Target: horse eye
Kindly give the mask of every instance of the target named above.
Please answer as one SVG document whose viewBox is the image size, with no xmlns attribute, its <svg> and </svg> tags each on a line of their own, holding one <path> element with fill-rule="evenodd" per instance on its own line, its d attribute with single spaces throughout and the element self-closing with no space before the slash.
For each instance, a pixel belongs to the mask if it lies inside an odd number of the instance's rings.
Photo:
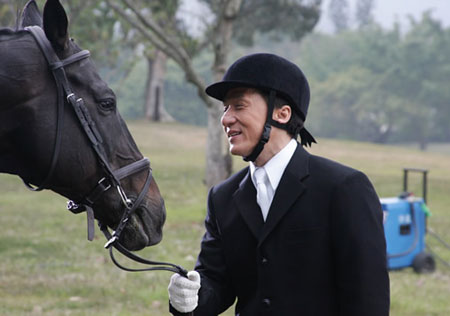
<svg viewBox="0 0 450 316">
<path fill-rule="evenodd" d="M 108 111 L 113 110 L 115 108 L 116 104 L 114 99 L 106 99 L 101 101 L 100 101 L 99 105 L 101 109 Z"/>
</svg>

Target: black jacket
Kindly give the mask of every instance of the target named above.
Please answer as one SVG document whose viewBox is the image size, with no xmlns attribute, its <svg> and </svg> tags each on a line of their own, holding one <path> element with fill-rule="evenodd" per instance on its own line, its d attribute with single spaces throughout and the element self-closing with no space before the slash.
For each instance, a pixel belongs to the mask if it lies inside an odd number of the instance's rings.
<svg viewBox="0 0 450 316">
<path fill-rule="evenodd" d="M 220 184 L 212 188 L 208 197 L 208 211 L 206 219 L 206 230 L 195 269 L 201 274 L 201 288 L 199 294 L 199 305 L 193 313 L 197 316 L 215 316 L 227 309 L 237 298 L 236 315 L 245 316 L 273 315 L 280 316 L 306 315 L 327 316 L 385 316 L 389 314 L 389 281 L 387 269 L 386 250 L 380 203 L 373 186 L 363 173 L 329 160 L 308 154 L 301 146 L 297 146 L 296 152 L 286 168 L 275 194 L 266 223 L 256 202 L 256 192 L 250 177 L 249 168 L 245 168 Z M 183 315 L 176 312 L 171 308 L 174 315 Z"/>
</svg>

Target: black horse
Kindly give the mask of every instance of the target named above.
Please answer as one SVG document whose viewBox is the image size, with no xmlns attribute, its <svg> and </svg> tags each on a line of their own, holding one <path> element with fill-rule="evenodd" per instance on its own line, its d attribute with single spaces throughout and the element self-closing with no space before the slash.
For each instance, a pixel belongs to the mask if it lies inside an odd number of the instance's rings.
<svg viewBox="0 0 450 316">
<path fill-rule="evenodd" d="M 139 203 L 123 229 L 120 239 L 121 244 L 129 250 L 138 250 L 157 243 L 161 240 L 165 214 L 164 202 L 155 181 L 151 177 L 151 170 L 136 145 L 117 109 L 115 94 L 100 77 L 88 55 L 78 47 L 68 34 L 68 20 L 64 9 L 58 0 L 47 0 L 42 17 L 35 2 L 30 0 L 23 11 L 19 30 L 13 30 L 8 28 L 0 29 L 0 172 L 18 175 L 28 184 L 51 190 L 74 201 L 95 200 L 91 203 L 96 220 L 116 230 L 127 207 L 139 197 Z M 28 26 L 40 26 L 47 41 L 61 63 L 47 61 L 35 36 L 28 30 Z M 74 93 L 61 95 L 55 71 L 60 73 Z M 126 169 L 130 165 L 139 165 L 138 171 Z M 84 117 L 80 124 L 80 114 Z"/>
</svg>

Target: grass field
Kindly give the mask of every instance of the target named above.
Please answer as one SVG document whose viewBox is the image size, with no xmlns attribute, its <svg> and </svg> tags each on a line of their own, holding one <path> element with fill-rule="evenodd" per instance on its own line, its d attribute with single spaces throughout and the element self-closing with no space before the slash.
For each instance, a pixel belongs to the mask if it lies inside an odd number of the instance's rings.
<svg viewBox="0 0 450 316">
<path fill-rule="evenodd" d="M 51 192 L 32 193 L 25 188 L 18 177 L 0 174 L 0 315 L 169 315 L 167 305 L 168 298 L 166 290 L 170 276 L 170 272 L 148 272 L 135 274 L 120 271 L 111 263 L 103 245 L 105 241 L 98 231 L 95 241 L 89 243 L 86 239 L 86 220 L 84 215 L 74 215 L 65 210 L 65 199 Z M 154 175 L 165 199 L 168 214 L 163 241 L 157 246 L 139 252 L 143 257 L 175 262 L 189 269 L 193 267 L 203 230 L 203 219 L 205 212 L 206 189 L 203 184 L 204 166 L 205 129 L 175 124 L 149 124 L 142 122 L 133 122 L 128 125 L 142 152 L 151 159 Z M 319 139 L 319 144 L 309 151 L 352 166 L 365 172 L 372 181 L 381 197 L 394 196 L 401 192 L 403 166 L 429 168 L 429 206 L 433 214 L 428 224 L 446 240 L 450 242 L 450 154 L 425 153 L 411 149 L 360 143 Z M 390 273 L 391 281 L 391 316 L 403 316 L 450 315 L 450 270 L 438 262 L 437 272 L 426 275 L 417 275 L 410 268 Z M 427 241 L 445 260 L 450 261 L 450 251 L 438 246 L 429 236 Z M 413 191 L 420 193 L 419 178 L 413 177 Z M 235 158 L 235 170 L 245 165 L 242 160 Z M 231 308 L 223 315 L 233 315 Z"/>
</svg>

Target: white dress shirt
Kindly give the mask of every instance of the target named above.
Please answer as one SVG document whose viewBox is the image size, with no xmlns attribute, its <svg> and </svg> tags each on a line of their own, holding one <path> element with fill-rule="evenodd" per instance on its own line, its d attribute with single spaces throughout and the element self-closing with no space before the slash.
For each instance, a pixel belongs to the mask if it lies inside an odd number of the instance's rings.
<svg viewBox="0 0 450 316">
<path fill-rule="evenodd" d="M 285 169 L 293 155 L 297 147 L 297 143 L 295 139 L 292 139 L 285 147 L 268 161 L 265 165 L 260 167 L 256 167 L 253 162 L 250 162 L 250 168 L 251 178 L 255 188 L 257 188 L 257 184 L 254 173 L 257 168 L 263 168 L 267 174 L 268 184 L 266 180 L 267 193 L 268 197 L 267 201 L 268 205 L 260 205 L 261 210 L 269 209 L 273 199 L 275 193 Z M 267 215 L 263 212 L 264 221 Z"/>
</svg>

